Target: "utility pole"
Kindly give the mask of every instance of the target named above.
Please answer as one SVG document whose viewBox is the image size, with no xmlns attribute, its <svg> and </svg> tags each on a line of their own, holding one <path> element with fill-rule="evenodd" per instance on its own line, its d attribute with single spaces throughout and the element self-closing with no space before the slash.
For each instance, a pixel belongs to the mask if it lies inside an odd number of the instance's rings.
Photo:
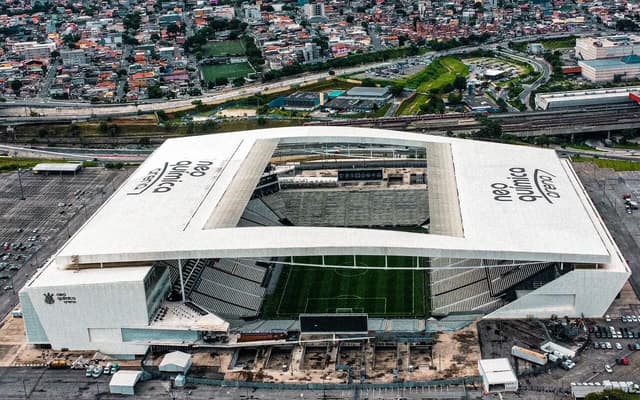
<svg viewBox="0 0 640 400">
<path fill-rule="evenodd" d="M 17 174 L 18 172 L 18 178 L 19 182 L 20 190 L 21 195 L 20 200 L 25 200 L 24 192 L 22 183 L 21 178 L 21 168 L 18 168 Z"/>
</svg>

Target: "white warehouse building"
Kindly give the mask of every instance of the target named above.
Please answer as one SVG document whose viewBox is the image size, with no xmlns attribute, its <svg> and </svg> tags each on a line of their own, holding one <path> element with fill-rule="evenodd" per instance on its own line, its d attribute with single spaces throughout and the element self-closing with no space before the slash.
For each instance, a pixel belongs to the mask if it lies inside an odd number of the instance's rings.
<svg viewBox="0 0 640 400">
<path fill-rule="evenodd" d="M 295 127 L 171 139 L 158 148 L 103 205 L 24 286 L 19 295 L 29 343 L 76 350 L 98 350 L 111 355 L 144 354 L 151 345 L 187 346 L 200 343 L 209 335 L 224 334 L 248 318 L 260 318 L 262 303 L 281 265 L 300 266 L 295 257 L 312 256 L 323 260 L 316 268 L 333 267 L 325 256 L 378 257 L 391 275 L 394 268 L 419 269 L 428 274 L 433 315 L 455 312 L 484 313 L 486 318 L 548 317 L 552 315 L 602 317 L 630 275 L 630 270 L 569 163 L 551 150 L 384 130 L 343 127 Z M 391 218 L 414 217 L 418 208 L 425 213 L 416 225 L 420 232 L 375 228 L 389 223 L 373 221 L 391 208 L 376 197 L 367 197 L 363 222 L 329 224 L 329 219 L 314 223 L 303 223 L 302 208 L 286 209 L 290 201 L 281 197 L 299 195 L 295 190 L 280 188 L 278 178 L 282 170 L 291 175 L 291 168 L 271 169 L 275 154 L 289 154 L 298 148 L 326 148 L 345 143 L 350 149 L 365 148 L 366 154 L 393 150 L 395 157 L 371 159 L 371 165 L 402 164 L 396 153 L 405 149 L 425 157 L 405 159 L 424 163 L 426 172 L 410 184 L 421 187 L 418 198 L 392 180 L 398 175 L 384 169 L 337 175 L 340 179 L 377 179 L 375 192 L 367 185 L 312 189 L 326 197 L 340 189 L 340 196 L 380 195 L 395 201 Z M 417 262 L 399 267 L 392 264 L 399 257 L 412 257 Z M 332 212 L 346 207 L 335 202 L 326 209 Z M 316 202 L 309 212 L 318 212 Z M 300 162 L 295 168 L 308 168 Z"/>
</svg>

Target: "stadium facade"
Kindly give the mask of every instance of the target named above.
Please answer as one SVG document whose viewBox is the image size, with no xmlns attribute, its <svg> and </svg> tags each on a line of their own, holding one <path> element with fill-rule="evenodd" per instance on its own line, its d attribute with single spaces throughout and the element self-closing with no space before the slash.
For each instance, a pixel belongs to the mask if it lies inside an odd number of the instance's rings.
<svg viewBox="0 0 640 400">
<path fill-rule="evenodd" d="M 453 312 L 483 313 L 489 318 L 510 318 L 564 316 L 602 317 L 630 275 L 630 270 L 569 163 L 550 150 L 382 130 L 341 127 L 297 127 L 171 139 L 157 149 L 53 257 L 39 269 L 19 293 L 28 341 L 60 349 L 97 350 L 116 355 L 143 354 L 150 345 L 191 345 L 205 342 L 209 337 L 223 334 L 249 320 L 261 319 L 264 296 L 273 291 L 284 266 L 291 268 L 379 269 L 391 275 L 407 269 L 427 274 L 430 315 L 446 315 Z M 317 175 L 303 174 L 310 169 L 321 170 Z"/>
</svg>

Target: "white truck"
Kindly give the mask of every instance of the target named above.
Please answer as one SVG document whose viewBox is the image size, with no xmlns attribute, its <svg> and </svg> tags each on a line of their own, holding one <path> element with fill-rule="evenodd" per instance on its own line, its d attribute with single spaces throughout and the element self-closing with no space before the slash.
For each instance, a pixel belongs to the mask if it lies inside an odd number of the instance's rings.
<svg viewBox="0 0 640 400">
<path fill-rule="evenodd" d="M 512 356 L 534 363 L 540 365 L 546 365 L 548 360 L 545 354 L 518 346 L 513 346 L 511 352 Z"/>
</svg>

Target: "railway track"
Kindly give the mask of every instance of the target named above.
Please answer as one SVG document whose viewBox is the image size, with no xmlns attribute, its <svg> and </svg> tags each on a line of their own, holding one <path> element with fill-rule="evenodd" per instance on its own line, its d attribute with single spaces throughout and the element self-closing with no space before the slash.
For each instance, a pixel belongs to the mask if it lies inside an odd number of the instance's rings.
<svg viewBox="0 0 640 400">
<path fill-rule="evenodd" d="M 347 120 L 316 121 L 305 124 L 311 126 L 352 126 L 397 129 L 421 129 L 427 131 L 474 131 L 483 127 L 478 118 L 484 116 L 500 122 L 503 132 L 520 136 L 530 136 L 554 134 L 558 135 L 585 132 L 592 132 L 633 128 L 640 128 L 640 106 L 635 104 L 611 106 L 592 106 L 579 109 L 542 111 L 522 113 L 485 114 L 481 113 L 463 113 L 436 115 L 425 115 Z"/>
</svg>

